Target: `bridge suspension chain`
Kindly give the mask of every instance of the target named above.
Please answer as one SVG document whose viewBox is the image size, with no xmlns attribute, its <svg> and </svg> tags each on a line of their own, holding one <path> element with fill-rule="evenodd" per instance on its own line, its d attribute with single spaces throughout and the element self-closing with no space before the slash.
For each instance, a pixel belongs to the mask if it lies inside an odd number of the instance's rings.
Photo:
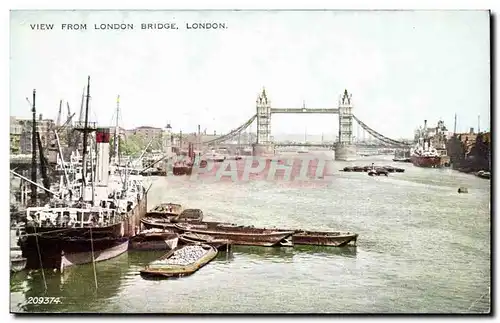
<svg viewBox="0 0 500 323">
<path fill-rule="evenodd" d="M 409 147 L 411 145 L 405 142 L 395 140 L 387 137 L 377 132 L 368 126 L 356 117 L 353 114 L 353 119 L 366 131 L 371 135 L 377 139 L 385 143 L 403 148 Z"/>
<path fill-rule="evenodd" d="M 257 116 L 255 113 L 250 119 L 240 126 L 227 134 L 221 136 L 204 142 L 201 144 L 207 144 L 207 145 L 220 143 L 230 139 L 234 137 L 250 126 Z"/>
</svg>

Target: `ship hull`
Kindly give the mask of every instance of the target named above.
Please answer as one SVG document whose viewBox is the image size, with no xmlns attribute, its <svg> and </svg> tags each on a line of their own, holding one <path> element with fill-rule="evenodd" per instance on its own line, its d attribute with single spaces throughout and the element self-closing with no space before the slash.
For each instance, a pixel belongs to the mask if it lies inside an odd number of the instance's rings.
<svg viewBox="0 0 500 323">
<path fill-rule="evenodd" d="M 124 238 L 113 241 L 111 246 L 96 252 L 95 249 L 92 253 L 92 249 L 89 251 L 78 252 L 68 253 L 64 253 L 61 257 L 60 271 L 63 272 L 65 268 L 70 267 L 76 265 L 84 264 L 93 262 L 93 258 L 95 262 L 107 260 L 118 256 L 122 254 L 128 250 L 129 243 L 127 238 Z"/>
<path fill-rule="evenodd" d="M 147 195 L 145 195 L 126 216 L 122 221 L 105 227 L 66 228 L 62 227 L 34 227 L 28 224 L 25 229 L 27 235 L 22 236 L 19 241 L 23 256 L 27 259 L 27 269 L 34 269 L 41 268 L 62 269 L 68 266 L 92 262 L 91 252 L 94 251 L 94 258 L 98 261 L 109 259 L 118 255 L 126 251 L 128 247 L 128 238 L 136 235 L 139 231 L 141 220 L 147 212 Z"/>
<path fill-rule="evenodd" d="M 63 270 L 64 268 L 75 265 L 88 263 L 92 262 L 92 252 L 96 262 L 106 260 L 117 256 L 124 252 L 128 249 L 128 238 L 103 238 L 99 239 L 77 238 L 43 238 L 42 234 L 37 240 L 35 236 L 31 236 L 20 243 L 23 251 L 23 257 L 27 258 L 26 268 L 31 269 L 46 268 Z"/>
<path fill-rule="evenodd" d="M 436 157 L 416 156 L 411 156 L 410 160 L 414 166 L 428 168 L 432 168 L 441 167 L 442 165 L 441 161 L 441 157 L 437 156 Z"/>
</svg>

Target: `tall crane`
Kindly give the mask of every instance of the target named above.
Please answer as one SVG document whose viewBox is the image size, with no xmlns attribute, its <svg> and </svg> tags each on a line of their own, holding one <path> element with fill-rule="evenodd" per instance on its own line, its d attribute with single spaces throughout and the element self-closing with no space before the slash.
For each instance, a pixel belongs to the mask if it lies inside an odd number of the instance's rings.
<svg viewBox="0 0 500 323">
<path fill-rule="evenodd" d="M 83 122 L 84 120 L 85 113 L 84 104 L 85 92 L 85 88 L 84 86 L 81 99 L 81 103 L 79 117 L 78 121 Z"/>
<path fill-rule="evenodd" d="M 70 105 L 69 107 L 69 102 L 67 102 L 67 116 L 66 123 L 70 126 L 72 126 L 72 119 L 73 115 L 71 114 Z"/>
<path fill-rule="evenodd" d="M 60 100 L 59 107 L 59 109 L 56 121 L 56 126 L 59 127 L 60 125 L 61 120 L 62 108 L 62 100 Z"/>
</svg>

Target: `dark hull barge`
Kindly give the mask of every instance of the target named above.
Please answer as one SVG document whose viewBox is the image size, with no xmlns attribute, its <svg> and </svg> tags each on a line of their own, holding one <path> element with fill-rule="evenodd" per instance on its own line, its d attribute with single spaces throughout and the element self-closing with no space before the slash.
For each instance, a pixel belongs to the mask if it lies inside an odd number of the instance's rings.
<svg viewBox="0 0 500 323">
<path fill-rule="evenodd" d="M 154 278 L 181 277 L 191 275 L 216 257 L 218 252 L 214 247 L 207 245 L 200 244 L 196 245 L 187 245 L 170 251 L 159 259 L 152 262 L 142 270 L 139 272 L 143 278 Z"/>
<path fill-rule="evenodd" d="M 280 231 L 269 229 L 263 229 L 244 226 L 239 226 L 216 223 L 201 223 L 197 224 L 191 223 L 180 223 L 175 226 L 180 230 L 199 234 L 208 235 L 218 239 L 224 239 L 229 240 L 231 244 L 238 245 L 270 246 L 275 246 L 279 245 L 294 233 L 294 231 Z"/>
<path fill-rule="evenodd" d="M 298 245 L 332 246 L 333 247 L 343 247 L 349 245 L 356 245 L 358 234 L 349 232 L 329 231 L 311 231 L 303 230 L 281 229 L 268 229 L 271 230 L 282 232 L 293 232 L 293 234 L 285 239 L 281 240 L 279 245 L 283 247 Z M 252 227 L 243 227 L 245 228 L 252 229 Z M 262 230 L 268 230 L 266 229 L 259 229 Z"/>
<path fill-rule="evenodd" d="M 341 247 L 349 245 L 349 244 L 356 245 L 358 234 L 347 232 L 326 232 L 304 231 L 299 231 L 292 235 L 292 241 L 294 245 L 307 245 L 326 246 Z"/>
<path fill-rule="evenodd" d="M 177 216 L 172 219 L 171 218 L 171 222 L 201 222 L 203 219 L 203 213 L 201 209 L 185 209 Z"/>
<path fill-rule="evenodd" d="M 379 175 L 384 173 L 395 173 L 393 172 L 400 173 L 405 172 L 405 169 L 397 167 L 389 166 L 346 166 L 340 171 L 349 172 L 369 172 L 373 170 L 380 174 Z"/>
<path fill-rule="evenodd" d="M 173 203 L 162 203 L 158 205 L 157 205 L 145 214 L 148 217 L 164 218 L 175 217 L 182 213 L 183 209 L 182 205 Z"/>
<path fill-rule="evenodd" d="M 180 230 L 175 227 L 175 223 L 172 222 L 168 219 L 160 219 L 147 217 L 142 219 L 141 220 L 141 224 L 144 229 L 157 229 L 161 230 L 165 232 L 170 232 L 172 233 L 181 232 Z"/>
<path fill-rule="evenodd" d="M 177 233 L 182 231 L 178 229 L 175 225 L 175 223 L 192 223 L 190 222 L 198 223 L 202 221 L 203 217 L 203 212 L 199 209 L 186 209 L 180 214 L 176 216 L 160 217 L 154 216 L 152 217 L 148 216 L 142 219 L 141 218 L 141 223 L 145 229 L 158 229 L 167 232 Z"/>
<path fill-rule="evenodd" d="M 200 234 L 189 232 L 187 232 L 179 236 L 179 241 L 185 244 L 204 244 L 209 245 L 215 248 L 220 251 L 230 251 L 231 247 L 230 241 L 226 239 L 221 239 L 215 238 L 209 235 Z"/>
<path fill-rule="evenodd" d="M 179 240 L 179 235 L 175 233 L 165 232 L 157 232 L 160 230 L 155 229 L 151 230 L 147 230 L 140 233 L 134 237 L 130 239 L 130 244 L 129 248 L 135 250 L 153 251 L 154 250 L 171 250 L 176 248 Z"/>
</svg>

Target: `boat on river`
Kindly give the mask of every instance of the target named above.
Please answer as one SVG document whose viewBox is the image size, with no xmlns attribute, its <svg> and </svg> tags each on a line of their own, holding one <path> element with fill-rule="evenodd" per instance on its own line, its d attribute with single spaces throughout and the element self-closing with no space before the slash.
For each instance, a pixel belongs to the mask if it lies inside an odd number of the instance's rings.
<svg viewBox="0 0 500 323">
<path fill-rule="evenodd" d="M 231 245 L 229 239 L 224 239 L 214 238 L 213 236 L 202 234 L 190 232 L 186 232 L 179 236 L 179 240 L 185 244 L 198 244 L 200 243 L 212 246 L 221 251 L 226 251 L 230 249 Z"/>
<path fill-rule="evenodd" d="M 169 216 L 148 216 L 142 219 L 141 220 L 141 224 L 147 229 L 159 229 L 164 231 L 175 232 L 179 232 L 178 228 L 175 227 L 175 223 L 194 222 L 201 222 L 203 218 L 203 214 L 202 210 L 198 209 L 186 209 L 179 214 L 175 216 L 167 215 Z"/>
<path fill-rule="evenodd" d="M 169 203 L 161 203 L 152 208 L 151 210 L 146 213 L 146 216 L 149 217 L 165 218 L 170 217 L 175 217 L 181 214 L 183 210 L 183 206 L 181 204 Z"/>
<path fill-rule="evenodd" d="M 23 257 L 20 255 L 11 255 L 10 260 L 10 271 L 13 272 L 18 272 L 24 270 L 27 264 L 27 259 Z"/>
<path fill-rule="evenodd" d="M 171 219 L 171 222 L 199 222 L 203 220 L 203 213 L 201 209 L 186 209 L 182 211 L 182 213 L 175 217 Z"/>
<path fill-rule="evenodd" d="M 298 231 L 292 235 L 292 241 L 294 245 L 310 245 L 325 246 L 342 247 L 351 244 L 355 245 L 357 240 L 358 234 L 354 233 L 346 232 L 332 232 L 310 231 Z"/>
<path fill-rule="evenodd" d="M 129 248 L 135 250 L 143 250 L 147 251 L 156 250 L 171 250 L 176 248 L 178 244 L 179 239 L 179 235 L 175 233 L 169 232 L 165 232 L 159 229 L 151 229 L 149 230 L 144 230 L 134 237 L 130 239 L 130 244 Z"/>
<path fill-rule="evenodd" d="M 491 177 L 491 173 L 487 171 L 481 170 L 476 173 L 476 177 L 477 176 L 484 179 L 490 179 Z"/>
<path fill-rule="evenodd" d="M 170 219 L 160 219 L 148 217 L 146 217 L 141 219 L 141 225 L 146 229 L 158 229 L 163 231 L 164 232 L 182 232 L 175 226 L 175 222 L 171 222 Z"/>
<path fill-rule="evenodd" d="M 213 238 L 225 239 L 229 240 L 231 244 L 240 245 L 271 246 L 279 245 L 283 241 L 284 241 L 294 233 L 294 230 L 286 231 L 282 231 L 271 229 L 264 229 L 245 226 L 240 226 L 232 224 L 210 223 L 178 223 L 175 225 L 179 230 L 212 236 Z"/>
<path fill-rule="evenodd" d="M 66 267 L 110 259 L 126 252 L 129 244 L 128 238 L 137 234 L 139 224 L 147 209 L 147 193 L 141 176 L 132 175 L 127 167 L 116 175 L 109 163 L 109 147 L 110 137 L 109 128 L 102 128 L 88 121 L 89 108 L 87 99 L 84 123 L 75 128 L 83 133 L 83 152 L 81 161 L 66 169 L 63 162 L 63 154 L 59 147 L 59 157 L 64 168 L 64 175 L 59 186 L 59 192 L 48 190 L 49 178 L 43 175 L 44 186 L 37 185 L 35 175 L 32 184 L 51 193 L 48 203 L 42 206 L 34 206 L 26 208 L 24 231 L 18 242 L 26 262 L 26 269 L 37 269 L 41 268 L 58 269 L 62 272 Z M 87 88 L 87 98 L 89 98 L 90 76 Z M 98 154 L 91 150 L 96 146 Z M 32 170 L 36 171 L 36 165 L 32 165 Z M 95 136 L 88 137 L 95 131 Z M 56 136 L 58 147 L 60 144 Z M 23 179 L 22 175 L 16 175 Z"/>
<path fill-rule="evenodd" d="M 205 244 L 198 244 L 194 245 L 187 245 L 170 251 L 159 259 L 152 262 L 140 271 L 141 276 L 146 277 L 179 277 L 191 275 L 216 257 L 218 252 L 216 248 Z"/>
</svg>

